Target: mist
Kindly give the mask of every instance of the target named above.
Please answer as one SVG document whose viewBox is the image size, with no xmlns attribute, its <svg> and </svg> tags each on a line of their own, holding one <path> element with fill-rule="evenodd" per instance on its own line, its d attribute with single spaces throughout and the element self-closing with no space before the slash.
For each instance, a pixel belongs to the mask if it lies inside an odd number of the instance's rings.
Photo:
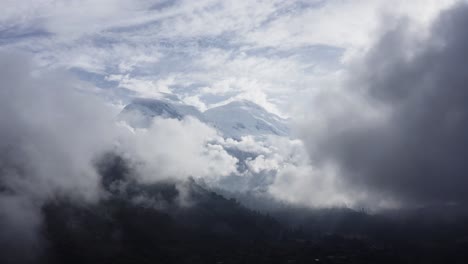
<svg viewBox="0 0 468 264">
<path fill-rule="evenodd" d="M 182 182 L 190 178 L 204 178 L 209 182 L 229 174 L 235 170 L 236 159 L 228 154 L 215 140 L 221 138 L 214 129 L 194 119 L 174 120 L 156 118 L 149 129 L 134 129 L 118 121 L 116 117 L 120 110 L 117 105 L 113 105 L 67 72 L 56 70 L 47 71 L 41 68 L 27 55 L 23 53 L 1 51 L 0 56 L 0 71 L 2 82 L 2 88 L 0 92 L 0 120 L 2 127 L 0 134 L 0 188 L 1 204 L 0 222 L 1 230 L 0 245 L 11 250 L 2 250 L 2 258 L 9 259 L 24 258 L 33 262 L 47 244 L 42 235 L 42 207 L 48 202 L 58 199 L 66 199 L 81 203 L 97 203 L 108 194 L 102 185 L 102 181 L 97 162 L 110 152 L 124 157 L 133 173 L 129 176 L 131 180 L 145 183 L 168 182 Z"/>
<path fill-rule="evenodd" d="M 332 163 L 340 172 L 339 178 L 349 188 L 366 192 L 378 199 L 390 201 L 396 205 L 405 207 L 441 204 L 465 204 L 467 198 L 464 189 L 466 182 L 466 136 L 467 132 L 466 85 L 467 74 L 461 54 L 466 52 L 467 36 L 465 28 L 468 7 L 464 4 L 460 4 L 443 12 L 430 28 L 426 35 L 407 19 L 389 19 L 388 27 L 382 26 L 381 36 L 362 59 L 354 63 L 350 75 L 345 83 L 345 88 L 336 93 L 325 93 L 321 99 L 322 116 L 312 118 L 301 128 L 311 157 L 318 166 Z"/>
<path fill-rule="evenodd" d="M 464 56 L 468 51 L 468 4 L 462 1 L 395 1 L 395 11 L 382 1 L 320 1 L 316 3 L 269 1 L 222 4 L 214 0 L 193 4 L 188 1 L 142 1 L 113 0 L 101 2 L 97 8 L 89 1 L 78 1 L 72 5 L 37 4 L 30 12 L 10 1 L 8 16 L 0 17 L 0 263 L 289 263 L 464 263 L 468 257 L 463 250 L 467 245 L 468 158 L 468 72 Z M 86 21 L 73 27 L 67 22 Z M 77 11 L 80 6 L 90 14 Z"/>
</svg>

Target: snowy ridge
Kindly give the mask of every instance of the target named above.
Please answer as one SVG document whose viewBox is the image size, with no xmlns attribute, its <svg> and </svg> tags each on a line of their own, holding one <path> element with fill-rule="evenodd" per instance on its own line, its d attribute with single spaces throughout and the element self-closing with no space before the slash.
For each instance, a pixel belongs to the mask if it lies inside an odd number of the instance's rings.
<svg viewBox="0 0 468 264">
<path fill-rule="evenodd" d="M 214 127 L 221 131 L 226 137 L 237 138 L 237 139 L 247 135 L 259 136 L 266 135 L 289 136 L 289 130 L 286 124 L 286 121 L 275 115 L 267 111 L 260 106 L 252 102 L 243 100 L 244 101 L 237 101 L 221 106 L 210 109 L 204 112 L 204 115 Z"/>
<path fill-rule="evenodd" d="M 182 119 L 187 116 L 191 116 L 196 118 L 203 122 L 212 126 L 222 133 L 224 137 L 239 139 L 243 136 L 249 135 L 258 137 L 268 135 L 289 136 L 289 129 L 285 120 L 269 112 L 260 106 L 252 102 L 244 100 L 232 102 L 225 105 L 212 108 L 202 113 L 194 107 L 183 103 L 179 100 L 172 98 L 162 98 L 160 99 L 136 99 L 124 108 L 119 115 L 119 120 L 125 120 L 130 126 L 138 128 L 144 127 L 148 127 L 152 119 L 157 116 L 165 118 Z"/>
<path fill-rule="evenodd" d="M 203 115 L 199 110 L 192 106 L 181 103 L 183 102 L 162 98 L 164 99 L 152 99 L 140 98 L 135 100 L 123 108 L 118 118 L 127 122 L 131 126 L 137 128 L 148 127 L 150 124 L 153 118 L 158 116 L 163 118 L 178 119 L 182 119 L 187 116 L 191 116 L 196 118 L 205 123 Z"/>
</svg>

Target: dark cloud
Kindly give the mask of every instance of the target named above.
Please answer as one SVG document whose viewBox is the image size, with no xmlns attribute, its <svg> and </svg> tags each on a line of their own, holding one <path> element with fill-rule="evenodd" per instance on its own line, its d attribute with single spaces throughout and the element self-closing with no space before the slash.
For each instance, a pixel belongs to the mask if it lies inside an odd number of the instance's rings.
<svg viewBox="0 0 468 264">
<path fill-rule="evenodd" d="M 131 176 L 136 180 L 151 183 L 169 180 L 184 181 L 191 176 L 202 178 L 217 178 L 234 172 L 237 160 L 226 152 L 220 143 L 211 142 L 214 138 L 219 137 L 214 129 L 192 118 L 182 120 L 156 118 L 151 128 L 138 130 L 131 129 L 115 120 L 119 109 L 88 90 L 86 85 L 70 76 L 66 71 L 43 69 L 31 61 L 28 55 L 0 50 L 0 146 L 0 248 L 12 249 L 0 252 L 0 259 L 16 259 L 24 256 L 33 260 L 31 251 L 39 253 L 45 241 L 41 235 L 42 216 L 41 209 L 47 202 L 55 199 L 64 198 L 77 202 L 97 202 L 106 196 L 106 190 L 102 190 L 100 172 L 96 167 L 96 162 L 104 153 L 116 152 L 128 158 L 136 169 Z"/>
<path fill-rule="evenodd" d="M 44 245 L 40 231 L 42 222 L 41 207 L 45 201 L 60 193 L 72 198 L 88 200 L 96 200 L 99 195 L 99 179 L 92 160 L 102 151 L 111 147 L 113 116 L 107 107 L 95 97 L 86 95 L 76 90 L 77 83 L 64 73 L 39 71 L 25 55 L 2 51 L 0 55 L 0 131 L 0 246 L 1 250 L 0 259 L 13 263 L 33 261 Z"/>
<path fill-rule="evenodd" d="M 355 89 L 354 93 L 365 91 L 359 97 L 361 101 L 375 107 L 370 111 L 385 112 L 380 119 L 365 119 L 369 113 L 350 114 L 360 112 L 355 109 L 342 109 L 345 114 L 327 119 L 325 128 L 318 143 L 313 137 L 309 137 L 308 143 L 314 157 L 321 162 L 329 161 L 334 162 L 340 167 L 345 181 L 350 187 L 389 195 L 408 203 L 425 204 L 455 202 L 463 203 L 468 202 L 468 193 L 466 189 L 468 182 L 468 69 L 465 56 L 468 52 L 468 5 L 462 4 L 443 12 L 430 29 L 430 38 L 422 40 L 417 37 L 408 21 L 403 21 L 383 35 L 367 55 L 362 66 L 357 68 L 349 89 Z"/>
</svg>

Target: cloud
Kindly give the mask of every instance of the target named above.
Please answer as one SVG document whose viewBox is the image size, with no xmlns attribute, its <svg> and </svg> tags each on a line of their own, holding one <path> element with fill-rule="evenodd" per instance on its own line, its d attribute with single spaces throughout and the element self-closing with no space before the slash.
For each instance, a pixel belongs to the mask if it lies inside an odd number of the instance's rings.
<svg viewBox="0 0 468 264">
<path fill-rule="evenodd" d="M 189 117 L 183 120 L 155 118 L 150 128 L 146 129 L 136 129 L 130 138 L 124 139 L 121 147 L 125 152 L 129 160 L 139 163 L 136 168 L 143 182 L 155 182 L 163 180 L 186 179 L 190 177 L 197 179 L 202 178 L 208 182 L 213 181 L 230 174 L 236 172 L 236 167 L 237 159 L 229 155 L 218 141 L 221 139 L 216 130 L 193 118 Z"/>
<path fill-rule="evenodd" d="M 7 263 L 33 263 L 39 256 L 39 252 L 43 249 L 44 245 L 41 237 L 38 231 L 41 227 L 40 210 L 32 201 L 25 197 L 14 195 L 0 195 L 0 227 L 1 232 L 0 239 L 0 246 L 3 250 L 0 253 L 0 259 Z"/>
<path fill-rule="evenodd" d="M 306 179 L 300 186 L 310 184 L 306 175 L 319 175 L 333 170 L 316 168 L 327 156 L 321 152 L 340 153 L 332 148 L 343 148 L 339 143 L 329 143 L 333 137 L 346 138 L 342 135 L 365 126 L 368 130 L 379 131 L 396 120 L 395 106 L 378 97 L 387 95 L 386 89 L 368 91 L 365 87 L 378 80 L 364 73 L 380 69 L 383 78 L 396 68 L 394 55 L 407 64 L 408 57 L 423 56 L 414 47 L 421 44 L 410 36 L 414 31 L 397 30 L 403 36 L 387 43 L 399 44 L 402 39 L 406 40 L 405 55 L 393 50 L 391 58 L 385 58 L 389 48 L 374 52 L 361 72 L 351 72 L 358 77 L 348 86 L 357 88 L 344 89 L 340 87 L 356 59 L 371 48 L 382 33 L 379 22 L 383 16 L 387 27 L 393 16 L 406 16 L 412 28 L 428 35 L 431 31 L 428 26 L 441 10 L 454 4 L 456 0 L 374 1 L 275 1 L 245 1 L 227 2 L 212 0 L 195 1 L 107 0 L 98 2 L 86 0 L 60 1 L 5 1 L 0 3 L 3 12 L 0 18 L 0 44 L 2 49 L 17 50 L 30 54 L 41 66 L 40 71 L 60 71 L 66 69 L 80 77 L 87 85 L 73 81 L 76 86 L 101 87 L 96 93 L 124 104 L 133 96 L 158 97 L 161 92 L 176 94 L 185 102 L 195 105 L 203 110 L 235 100 L 246 99 L 255 102 L 272 112 L 298 120 L 308 119 L 307 128 L 302 130 L 312 162 L 299 161 L 287 157 L 291 151 L 268 141 L 271 146 L 246 140 L 236 143 L 208 139 L 214 132 L 193 121 L 177 121 L 157 120 L 158 126 L 129 135 L 120 128 L 109 132 L 103 127 L 105 145 L 112 141 L 119 141 L 123 152 L 130 150 L 147 164 L 143 179 L 150 180 L 177 174 L 184 175 L 190 170 L 197 176 L 225 175 L 233 171 L 235 160 L 224 152 L 223 148 L 252 149 L 259 156 L 249 160 L 250 168 L 263 174 L 267 166 L 273 166 L 280 176 L 275 183 L 282 184 L 280 179 L 291 178 L 292 170 L 305 177 L 292 177 L 297 180 Z M 197 144 L 188 144 L 187 155 L 177 161 L 177 155 L 169 154 L 168 167 L 152 168 L 151 160 L 161 161 L 163 151 L 174 152 L 164 143 L 171 142 L 176 144 L 185 140 L 181 135 L 182 130 L 194 131 L 193 139 Z M 192 161 L 203 162 L 220 158 L 219 165 L 209 169 L 196 167 Z M 154 146 L 157 151 L 150 153 L 140 152 L 145 146 L 144 140 L 138 141 L 140 137 L 164 147 Z M 36 147 L 43 153 L 68 142 L 54 142 Z M 79 144 L 77 151 L 95 153 L 95 145 Z M 64 107 L 73 105 L 73 112 L 80 112 L 80 103 L 63 101 Z M 301 202 L 312 201 L 305 192 L 296 192 Z M 73 166 L 88 169 L 88 160 L 83 160 L 84 166 L 69 162 Z M 82 127 L 63 124 L 71 127 L 71 136 Z M 333 183 L 330 188 L 337 192 L 344 191 Z M 79 135 L 78 140 L 87 141 L 86 135 Z M 355 200 L 348 194 L 345 199 L 350 203 Z M 181 161 L 180 168 L 169 166 Z M 178 137 L 167 137 L 168 130 Z M 391 191 L 381 196 L 393 196 Z M 61 189 L 68 183 L 57 184 Z M 427 36 L 418 33 L 420 40 Z M 421 41 L 423 50 L 429 49 Z M 345 160 L 334 156 L 331 160 Z M 284 198 L 287 188 L 282 186 Z M 86 174 L 93 175 L 92 167 Z M 100 141 L 99 136 L 90 140 Z M 61 112 L 52 108 L 49 112 Z M 200 133 L 208 133 L 206 139 Z M 303 154 L 294 153 L 293 158 Z M 199 155 L 192 160 L 189 156 Z M 55 119 L 48 122 L 55 124 Z"/>
<path fill-rule="evenodd" d="M 124 90 L 142 97 L 157 97 L 160 91 L 171 92 L 202 109 L 230 100 L 245 99 L 250 100 L 281 116 L 295 116 L 296 101 L 301 100 L 308 91 L 327 85 L 351 60 L 369 47 L 375 39 L 381 14 L 408 16 L 422 25 L 428 24 L 440 10 L 453 4 L 455 0 L 436 0 L 394 1 L 390 4 L 386 1 L 339 1 L 335 0 L 319 1 L 238 1 L 234 3 L 215 0 L 192 1 L 122 0 L 107 0 L 96 3 L 88 0 L 56 1 L 41 0 L 18 3 L 14 1 L 4 1 L 0 4 L 5 14 L 0 20 L 0 39 L 3 35 L 1 45 L 31 52 L 45 67 L 77 69 L 94 74 L 95 78 L 85 74 L 79 76 L 95 85 L 108 87 L 107 93 Z M 119 76 L 117 84 L 111 79 Z"/>
<path fill-rule="evenodd" d="M 4 14 L 0 19 L 1 28 L 6 29 L 13 27 L 20 29 L 34 28 L 41 31 L 50 33 L 63 40 L 67 41 L 77 39 L 86 34 L 92 34 L 111 27 L 114 27 L 123 23 L 132 23 L 136 20 L 135 17 L 140 17 L 140 21 L 144 21 L 145 15 L 145 11 L 153 5 L 152 1 L 140 0 L 135 1 L 121 0 L 104 0 L 97 3 L 95 1 L 83 0 L 64 1 L 42 0 L 39 1 L 29 0 L 18 3 L 14 1 L 7 0 L 1 2 L 0 7 L 5 10 Z"/>
<path fill-rule="evenodd" d="M 222 140 L 215 130 L 200 122 L 190 118 L 182 120 L 155 119 L 152 126 L 148 129 L 132 130 L 115 122 L 119 109 L 82 86 L 81 82 L 66 72 L 58 70 L 50 71 L 35 65 L 27 55 L 10 52 L 0 52 L 0 77 L 2 81 L 0 92 L 0 122 L 2 126 L 0 133 L 0 245 L 8 245 L 17 255 L 13 256 L 8 251 L 0 256 L 4 258 L 32 255 L 24 253 L 36 249 L 40 249 L 41 239 L 40 230 L 42 217 L 41 208 L 44 203 L 59 196 L 78 201 L 96 202 L 103 197 L 101 178 L 95 164 L 105 153 L 112 152 L 128 157 L 136 174 L 131 176 L 136 180 L 145 183 L 152 183 L 165 180 L 182 181 L 190 177 L 201 178 L 214 181 L 235 171 L 237 160 L 226 152 L 221 144 Z"/>
<path fill-rule="evenodd" d="M 409 1 L 399 0 L 390 2 L 383 0 L 368 1 L 364 0 L 350 1 L 330 0 L 328 1 L 311 1 L 316 3 L 304 8 L 291 8 L 285 15 L 279 16 L 263 27 L 257 28 L 246 35 L 248 41 L 256 45 L 287 49 L 307 45 L 320 44 L 341 47 L 347 49 L 353 49 L 366 47 L 373 42 L 373 34 L 379 24 L 380 17 L 384 14 L 395 16 L 408 16 L 421 24 L 427 25 L 440 11 L 456 2 L 452 0 L 421 0 Z"/>
<path fill-rule="evenodd" d="M 26 56 L 22 55 L 1 53 L 2 60 L 1 65 L 2 86 L 0 91 L 1 99 L 1 108 L 0 121 L 3 125 L 0 134 L 1 140 L 0 144 L 2 160 L 2 184 L 19 192 L 31 194 L 36 198 L 43 199 L 58 189 L 64 192 L 87 196 L 95 196 L 91 190 L 95 190 L 96 186 L 94 180 L 97 176 L 90 162 L 94 154 L 98 153 L 108 147 L 111 143 L 109 133 L 112 129 L 112 120 L 114 109 L 108 107 L 97 98 L 85 94 L 77 89 L 78 83 L 65 74 L 42 71 L 32 65 Z"/>
<path fill-rule="evenodd" d="M 31 256 L 20 250 L 30 251 L 38 248 L 40 236 L 38 232 L 41 222 L 40 207 L 44 201 L 60 194 L 65 194 L 72 199 L 94 200 L 99 197 L 99 179 L 92 160 L 101 152 L 112 146 L 112 109 L 94 96 L 87 95 L 76 89 L 77 82 L 66 74 L 42 71 L 33 65 L 26 55 L 1 52 L 0 57 L 0 74 L 2 81 L 0 92 L 0 122 L 2 126 L 0 133 L 0 212 L 0 224 L 1 228 L 0 244 L 8 243 L 12 251 L 5 251 L 5 255 L 16 251 L 17 257 Z"/>
<path fill-rule="evenodd" d="M 461 55 L 467 52 L 468 36 L 464 27 L 467 22 L 468 8 L 466 4 L 460 4 L 442 13 L 430 29 L 430 33 L 422 36 L 414 33 L 411 23 L 404 19 L 394 24 L 370 50 L 366 56 L 351 73 L 351 77 L 346 87 L 336 93 L 326 93 L 322 95 L 321 115 L 309 119 L 302 131 L 310 154 L 316 165 L 333 164 L 339 168 L 341 180 L 351 189 L 370 193 L 370 197 L 379 196 L 398 201 L 407 206 L 453 203 L 465 204 L 468 199 L 464 187 L 467 183 L 466 149 L 468 122 L 466 78 L 468 74 Z"/>
<path fill-rule="evenodd" d="M 347 184 L 340 177 L 339 169 L 334 166 L 315 166 L 311 161 L 307 152 L 307 148 L 301 140 L 275 136 L 271 136 L 260 140 L 252 137 L 244 137 L 238 141 L 227 139 L 223 145 L 230 153 L 234 150 L 239 151 L 248 155 L 238 155 L 240 164 L 245 164 L 245 168 L 240 169 L 235 181 L 228 177 L 218 182 L 218 186 L 232 192 L 246 192 L 255 196 L 267 198 L 271 201 L 278 201 L 295 205 L 320 208 L 334 206 L 346 206 L 350 207 L 369 206 L 366 203 L 371 194 L 360 191 L 349 189 Z M 390 201 L 386 200 L 382 206 L 390 206 Z M 266 210 L 260 207 L 255 209 Z"/>
<path fill-rule="evenodd" d="M 278 52 L 282 46 L 279 42 L 264 43 L 265 35 L 250 40 L 245 37 L 265 29 L 269 36 L 280 36 L 273 25 L 285 23 L 292 12 L 302 14 L 311 10 L 321 9 L 321 5 L 310 2 L 306 4 L 300 1 L 238 1 L 231 3 L 210 0 L 198 1 L 151 1 L 107 0 L 96 3 L 86 0 L 68 1 L 28 1 L 25 5 L 10 1 L 1 2 L 6 14 L 0 20 L 0 27 L 5 28 L 5 45 L 32 52 L 43 65 L 54 68 L 77 68 L 102 75 L 102 80 L 112 76 L 122 76 L 119 86 L 130 90 L 141 96 L 153 97 L 162 88 L 178 93 L 181 98 L 199 96 L 202 104 L 208 105 L 212 103 L 203 101 L 204 96 L 223 94 L 218 88 L 223 87 L 225 94 L 251 100 L 278 114 L 284 114 L 290 104 L 283 99 L 300 90 L 318 85 L 315 79 L 320 78 L 321 62 L 300 60 L 312 57 L 310 53 L 320 53 L 309 49 L 292 51 L 282 54 Z M 297 32 L 283 37 L 296 43 L 305 32 Z M 293 47 L 313 46 L 327 41 L 300 42 Z M 161 80 L 171 80 L 169 88 L 159 85 Z M 334 54 L 324 61 L 337 60 L 342 54 Z M 307 32 L 307 35 L 322 37 L 321 32 Z M 194 85 L 208 88 L 190 90 Z M 15 37 L 8 35 L 13 30 Z M 330 3 L 331 9 L 337 5 Z M 175 89 L 180 86 L 186 89 Z M 87 79 L 93 83 L 93 78 Z"/>
</svg>

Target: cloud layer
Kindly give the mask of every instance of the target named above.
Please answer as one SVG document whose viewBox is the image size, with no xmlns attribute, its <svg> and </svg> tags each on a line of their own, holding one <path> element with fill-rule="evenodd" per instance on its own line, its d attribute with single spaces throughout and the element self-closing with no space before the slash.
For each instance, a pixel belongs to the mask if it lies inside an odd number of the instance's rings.
<svg viewBox="0 0 468 264">
<path fill-rule="evenodd" d="M 41 203 L 58 195 L 65 195 L 73 199 L 94 201 L 102 195 L 95 163 L 98 156 L 111 150 L 128 158 L 137 173 L 135 179 L 145 182 L 194 177 L 221 184 L 233 184 L 228 177 L 234 177 L 248 187 L 263 184 L 267 193 L 284 200 L 309 206 L 366 205 L 375 207 L 456 203 L 466 204 L 468 197 L 465 191 L 468 169 L 466 164 L 468 119 L 466 83 L 468 74 L 463 59 L 468 42 L 466 29 L 468 6 L 460 4 L 444 12 L 432 26 L 428 26 L 441 9 L 451 6 L 455 1 L 395 1 L 395 12 L 390 12 L 387 1 L 242 1 L 230 2 L 210 1 L 146 1 L 106 0 L 97 4 L 93 1 L 25 1 L 1 1 L 0 9 L 4 10 L 0 19 L 0 124 L 0 232 L 0 248 L 12 237 L 25 237 L 14 248 L 33 249 L 38 246 Z M 135 96 L 157 97 L 161 92 L 177 94 L 184 101 L 203 109 L 239 99 L 251 100 L 276 113 L 306 121 L 299 126 L 298 133 L 303 141 L 271 137 L 260 142 L 250 136 L 240 140 L 224 139 L 212 128 L 194 119 L 175 120 L 155 119 L 150 129 L 131 129 L 115 122 L 116 103 L 124 103 Z M 244 161 L 232 156 L 233 151 L 245 155 Z M 382 12 L 386 14 L 383 25 L 378 27 Z"/>
<path fill-rule="evenodd" d="M 353 76 L 347 84 L 348 91 L 342 93 L 338 96 L 331 93 L 324 97 L 327 111 L 323 116 L 309 122 L 304 131 L 306 137 L 311 154 L 318 164 L 334 164 L 339 168 L 342 180 L 351 188 L 392 198 L 404 205 L 422 205 L 456 203 L 466 204 L 468 197 L 464 187 L 467 183 L 468 168 L 466 164 L 467 150 L 468 116 L 466 83 L 468 74 L 462 54 L 467 52 L 468 36 L 465 29 L 468 15 L 468 7 L 464 4 L 460 4 L 443 13 L 431 27 L 429 34 L 420 35 L 412 31 L 412 24 L 405 20 L 399 20 L 394 27 L 387 30 L 362 61 L 353 71 Z"/>
<path fill-rule="evenodd" d="M 72 69 L 83 79 L 107 88 L 117 86 L 119 89 L 109 89 L 111 93 L 117 93 L 118 100 L 127 100 L 121 94 L 154 97 L 160 92 L 171 92 L 202 109 L 208 108 L 229 98 L 246 99 L 256 102 L 271 111 L 288 116 L 296 114 L 294 101 L 298 100 L 311 90 L 334 84 L 344 64 L 370 46 L 378 29 L 379 21 L 383 14 L 399 16 L 409 16 L 419 24 L 426 25 L 437 15 L 440 9 L 450 6 L 455 0 L 437 0 L 393 1 L 391 5 L 385 0 L 369 1 L 362 0 L 354 1 L 329 0 L 325 1 L 243 1 L 228 2 L 215 0 L 191 1 L 139 0 L 107 0 L 97 3 L 88 0 L 56 1 L 26 1 L 19 4 L 14 1 L 2 1 L 1 7 L 4 12 L 0 19 L 0 45 L 31 51 L 44 66 L 56 68 L 61 67 Z"/>
<path fill-rule="evenodd" d="M 119 109 L 89 91 L 80 81 L 63 71 L 48 71 L 34 64 L 27 55 L 10 52 L 0 52 L 0 77 L 2 81 L 0 92 L 0 122 L 2 126 L 0 133 L 0 246 L 5 249 L 0 257 L 3 259 L 7 257 L 36 257 L 24 252 L 37 252 L 40 244 L 41 208 L 44 203 L 57 197 L 63 197 L 77 201 L 95 202 L 106 195 L 100 184 L 101 179 L 95 163 L 105 154 L 109 152 L 119 154 L 128 159 L 136 174 L 131 175 L 134 180 L 146 183 L 183 180 L 190 177 L 216 180 L 231 173 L 236 170 L 237 159 L 229 155 L 218 142 L 221 138 L 214 129 L 194 119 L 174 120 L 155 119 L 151 128 L 134 130 L 115 122 Z M 16 256 L 11 256 L 10 252 L 18 252 Z"/>
</svg>

